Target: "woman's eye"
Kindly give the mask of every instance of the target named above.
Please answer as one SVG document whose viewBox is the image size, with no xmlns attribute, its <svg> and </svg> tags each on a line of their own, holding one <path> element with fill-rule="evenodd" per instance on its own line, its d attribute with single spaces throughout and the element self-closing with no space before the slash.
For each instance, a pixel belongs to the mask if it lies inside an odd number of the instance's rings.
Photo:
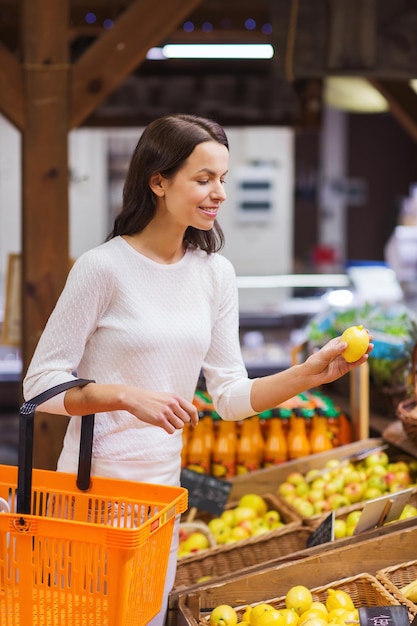
<svg viewBox="0 0 417 626">
<path fill-rule="evenodd" d="M 199 182 L 197 183 L 203 185 L 208 184 L 209 181 L 207 180 L 201 180 L 196 182 Z"/>
</svg>

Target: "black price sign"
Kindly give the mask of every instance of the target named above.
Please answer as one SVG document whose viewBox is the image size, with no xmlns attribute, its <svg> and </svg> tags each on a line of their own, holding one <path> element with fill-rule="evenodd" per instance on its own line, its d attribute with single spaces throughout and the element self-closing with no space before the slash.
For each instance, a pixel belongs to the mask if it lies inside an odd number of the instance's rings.
<svg viewBox="0 0 417 626">
<path fill-rule="evenodd" d="M 407 608 L 404 606 L 382 606 L 378 607 L 359 607 L 359 618 L 360 626 L 410 626 L 410 621 Z"/>
<path fill-rule="evenodd" d="M 334 522 L 335 512 L 333 511 L 318 527 L 307 539 L 307 548 L 308 548 L 335 540 L 334 539 Z"/>
<path fill-rule="evenodd" d="M 226 481 L 217 479 L 211 476 L 197 472 L 184 468 L 181 472 L 181 487 L 188 489 L 188 495 L 189 507 L 198 509 L 212 514 L 218 516 L 222 513 L 228 500 L 232 484 Z"/>
</svg>

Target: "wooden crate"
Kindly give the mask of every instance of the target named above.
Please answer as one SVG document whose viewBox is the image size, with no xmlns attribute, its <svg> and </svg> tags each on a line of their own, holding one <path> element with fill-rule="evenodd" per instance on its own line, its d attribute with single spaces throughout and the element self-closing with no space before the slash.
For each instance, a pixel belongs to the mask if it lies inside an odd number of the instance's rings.
<svg viewBox="0 0 417 626">
<path fill-rule="evenodd" d="M 341 539 L 336 544 L 329 542 L 274 561 L 240 571 L 237 575 L 230 575 L 188 590 L 172 597 L 169 604 L 170 614 L 168 624 L 182 626 L 196 626 L 202 617 L 219 604 L 229 604 L 236 607 L 264 601 L 268 598 L 277 598 L 285 595 L 291 586 L 301 584 L 313 589 L 320 585 L 327 585 L 329 580 L 339 580 L 341 572 L 345 577 L 356 576 L 366 569 L 366 573 L 375 576 L 378 571 L 404 562 L 404 553 L 415 545 L 417 538 L 417 530 L 414 519 L 396 523 L 397 529 L 393 530 L 389 525 L 366 533 L 366 539 L 360 536 Z"/>
<path fill-rule="evenodd" d="M 393 566 L 387 567 L 381 570 L 377 571 L 376 576 L 392 595 L 398 599 L 401 603 L 406 605 L 411 611 L 417 612 L 417 604 L 406 598 L 401 591 L 402 588 L 413 581 L 417 580 L 417 560 L 413 560 Z"/>
<path fill-rule="evenodd" d="M 386 443 L 382 438 L 369 438 L 335 448 L 331 450 L 324 452 L 306 456 L 300 459 L 287 462 L 276 466 L 255 471 L 244 475 L 236 476 L 231 479 L 232 487 L 229 496 L 229 502 L 237 501 L 242 496 L 249 492 L 258 493 L 276 493 L 279 484 L 284 481 L 290 472 L 297 471 L 304 474 L 311 469 L 320 469 L 324 468 L 326 462 L 331 459 L 340 459 L 364 450 L 377 447 Z"/>
<path fill-rule="evenodd" d="M 198 584 L 200 577 L 207 576 L 216 578 L 230 574 L 235 574 L 240 570 L 256 565 L 263 564 L 273 558 L 278 558 L 305 549 L 312 531 L 298 522 L 293 522 L 283 527 L 267 533 L 230 544 L 214 547 L 178 561 L 176 577 L 174 587 L 174 592 Z"/>
<path fill-rule="evenodd" d="M 326 584 L 319 587 L 311 588 L 312 595 L 314 601 L 325 603 L 328 596 L 328 589 L 341 590 L 349 594 L 354 604 L 355 608 L 378 606 L 397 606 L 401 603 L 380 583 L 376 577 L 366 573 L 362 573 L 355 576 L 345 578 L 340 580 L 330 581 Z M 277 609 L 285 608 L 285 596 L 280 596 L 282 597 L 265 599 L 266 602 Z M 197 622 L 191 615 L 190 626 L 207 626 L 209 623 L 209 614 L 204 616 L 200 615 Z M 240 620 L 247 604 L 239 607 L 234 607 Z M 414 617 L 415 612 L 411 612 L 410 617 Z"/>
</svg>

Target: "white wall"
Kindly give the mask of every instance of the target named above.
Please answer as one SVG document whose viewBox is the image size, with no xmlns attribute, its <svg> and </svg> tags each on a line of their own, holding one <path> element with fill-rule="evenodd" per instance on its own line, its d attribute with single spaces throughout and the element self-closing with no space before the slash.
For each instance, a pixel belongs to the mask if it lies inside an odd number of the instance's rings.
<svg viewBox="0 0 417 626">
<path fill-rule="evenodd" d="M 2 319 L 3 304 L 8 254 L 13 253 L 19 253 L 21 249 L 20 237 L 21 229 L 21 140 L 20 133 L 4 118 L 0 115 L 0 319 Z"/>
<path fill-rule="evenodd" d="M 220 211 L 219 222 L 225 234 L 226 242 L 224 253 L 233 263 L 238 275 L 269 275 L 285 273 L 291 273 L 293 268 L 293 207 L 294 185 L 294 133 L 292 129 L 270 127 L 226 128 L 230 146 L 230 167 L 226 185 L 227 199 Z M 270 219 L 265 221 L 244 222 L 239 218 L 238 203 L 237 178 L 240 168 L 252 162 L 268 162 L 274 164 L 276 177 Z M 284 290 L 266 289 L 242 290 L 240 292 L 241 309 L 245 311 L 274 310 L 287 295 Z"/>
<path fill-rule="evenodd" d="M 230 145 L 230 172 L 227 178 L 226 190 L 228 197 L 221 210 L 219 221 L 225 233 L 226 243 L 224 254 L 233 262 L 238 275 L 258 275 L 292 272 L 293 210 L 293 166 L 294 158 L 293 133 L 291 129 L 267 127 L 257 128 L 226 129 Z M 72 258 L 76 258 L 84 251 L 102 242 L 111 228 L 110 205 L 117 203 L 117 198 L 112 197 L 109 191 L 108 168 L 108 147 L 110 139 L 125 138 L 132 150 L 140 134 L 140 129 L 77 129 L 69 134 L 69 160 L 71 176 L 70 193 L 70 253 Z M 0 117 L 0 303 L 3 303 L 7 257 L 9 253 L 20 252 L 21 206 L 20 137 L 13 127 Z M 237 176 L 240 168 L 256 161 L 274 162 L 276 169 L 276 183 L 271 213 L 267 222 L 242 222 L 237 211 Z M 241 304 L 243 309 L 274 309 L 285 294 L 272 290 L 241 290 Z M 117 193 L 122 193 L 119 185 Z"/>
</svg>

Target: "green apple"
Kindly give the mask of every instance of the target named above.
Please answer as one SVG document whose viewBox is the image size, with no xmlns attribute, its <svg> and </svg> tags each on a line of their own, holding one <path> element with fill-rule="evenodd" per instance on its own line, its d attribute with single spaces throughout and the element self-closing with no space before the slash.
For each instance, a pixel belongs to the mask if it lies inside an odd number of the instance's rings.
<svg viewBox="0 0 417 626">
<path fill-rule="evenodd" d="M 307 495 L 310 491 L 310 485 L 305 481 L 301 482 L 296 485 L 296 492 L 297 496 L 303 496 Z"/>
<path fill-rule="evenodd" d="M 285 481 L 279 485 L 278 490 L 279 495 L 283 496 L 285 498 L 292 494 L 295 494 L 295 485 L 286 481 Z"/>
<path fill-rule="evenodd" d="M 334 535 L 335 539 L 340 539 L 346 537 L 346 532 L 347 530 L 346 526 L 346 522 L 345 520 L 336 518 L 334 521 Z"/>
<path fill-rule="evenodd" d="M 210 544 L 207 535 L 202 532 L 198 531 L 193 531 L 188 537 L 185 541 L 185 549 L 192 553 L 207 549 Z"/>
<path fill-rule="evenodd" d="M 226 525 L 226 522 L 221 518 L 223 517 L 218 517 L 211 519 L 207 524 L 209 529 L 213 534 L 219 531 L 224 529 Z"/>
<path fill-rule="evenodd" d="M 253 508 L 246 506 L 238 506 L 233 509 L 234 516 L 233 519 L 233 525 L 235 526 L 244 520 L 253 520 L 257 518 L 257 513 Z"/>
<path fill-rule="evenodd" d="M 366 487 L 369 488 L 375 488 L 379 489 L 382 494 L 386 489 L 386 483 L 384 479 L 380 476 L 374 475 L 370 477 L 369 477 L 366 483 Z"/>
<path fill-rule="evenodd" d="M 292 505 L 302 516 L 306 517 L 310 517 L 315 514 L 314 507 L 312 503 L 300 497 L 301 498 L 295 498 L 297 499 L 292 502 Z"/>
<path fill-rule="evenodd" d="M 366 487 L 366 488 L 363 495 L 363 500 L 371 500 L 379 497 L 384 494 L 381 490 L 376 487 Z"/>
<path fill-rule="evenodd" d="M 237 526 L 231 529 L 230 537 L 229 538 L 233 539 L 235 541 L 240 541 L 249 538 L 252 534 L 246 529 L 241 526 Z"/>
<path fill-rule="evenodd" d="M 270 526 L 277 523 L 277 522 L 281 522 L 281 518 L 280 514 L 277 510 L 273 510 L 271 509 L 266 512 L 263 516 L 264 521 Z"/>
<path fill-rule="evenodd" d="M 413 505 L 406 503 L 402 511 L 399 518 L 400 520 L 407 519 L 417 516 L 417 508 Z"/>
<path fill-rule="evenodd" d="M 362 510 L 358 509 L 357 510 L 351 511 L 347 514 L 346 518 L 346 522 L 347 526 L 356 526 L 362 514 Z"/>
<path fill-rule="evenodd" d="M 353 482 L 345 485 L 343 491 L 343 495 L 347 497 L 351 504 L 356 503 L 362 500 L 365 489 L 364 483 Z"/>
<path fill-rule="evenodd" d="M 220 517 L 228 526 L 233 526 L 234 522 L 234 514 L 233 509 L 227 509 L 222 512 L 222 513 Z"/>
<path fill-rule="evenodd" d="M 253 493 L 249 493 L 242 496 L 237 504 L 242 507 L 248 507 L 254 509 L 257 515 L 261 516 L 267 512 L 268 506 L 263 497 L 258 494 Z"/>
<path fill-rule="evenodd" d="M 365 464 L 368 468 L 372 465 L 380 464 L 381 465 L 387 466 L 389 462 L 389 458 L 386 452 L 382 451 L 380 451 L 372 453 L 366 457 L 365 462 Z"/>
<path fill-rule="evenodd" d="M 304 475 L 300 472 L 296 471 L 294 471 L 289 474 L 288 474 L 285 481 L 291 484 L 296 485 L 300 483 L 305 481 Z"/>
</svg>

